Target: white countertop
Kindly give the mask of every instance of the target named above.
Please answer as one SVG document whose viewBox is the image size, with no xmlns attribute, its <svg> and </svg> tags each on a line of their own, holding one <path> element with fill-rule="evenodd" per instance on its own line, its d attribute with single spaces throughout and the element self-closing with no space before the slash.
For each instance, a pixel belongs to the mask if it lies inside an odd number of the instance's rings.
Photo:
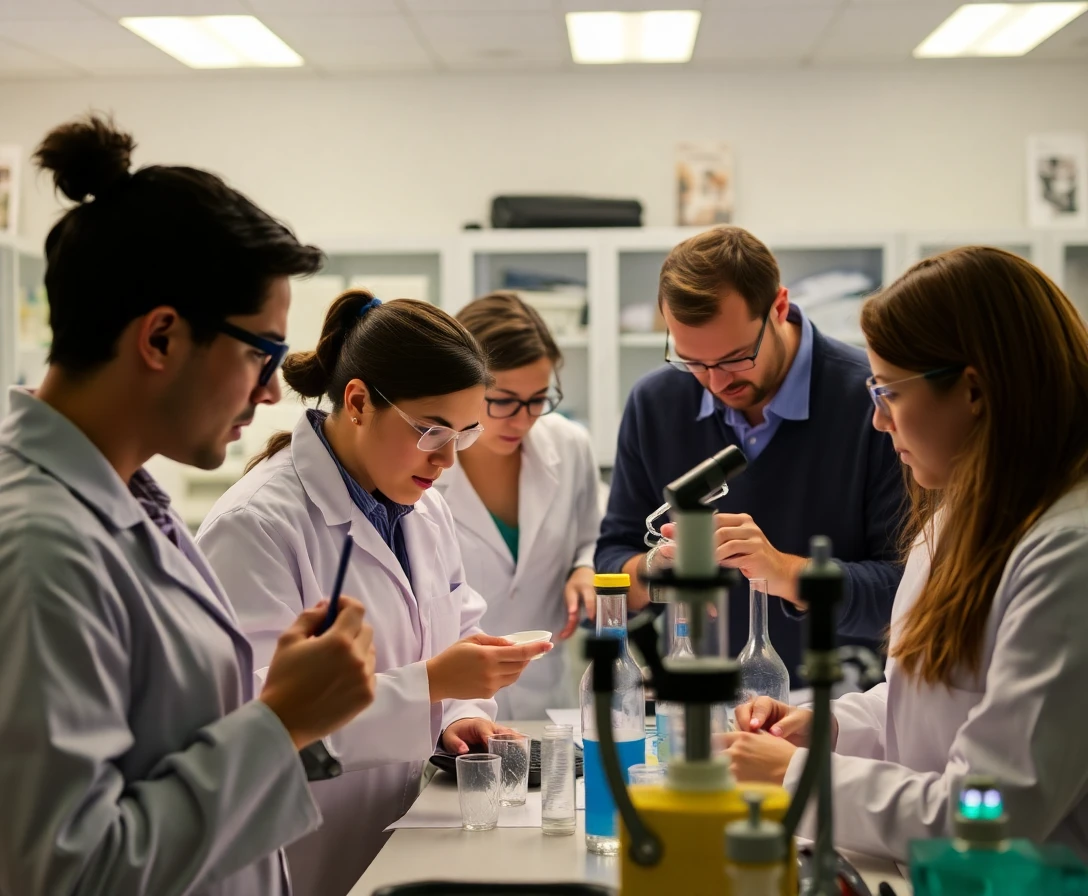
<svg viewBox="0 0 1088 896">
<path fill-rule="evenodd" d="M 548 882 L 591 881 L 613 887 L 618 886 L 618 859 L 586 853 L 584 842 L 584 812 L 579 811 L 576 834 L 564 837 L 545 836 L 536 828 L 498 828 L 485 832 L 467 832 L 457 828 L 398 829 L 348 896 L 368 896 L 381 887 L 416 880 L 437 879 L 467 881 Z M 880 880 L 892 883 L 898 896 L 910 896 L 912 890 L 891 861 L 844 853 L 861 874 L 875 896 Z M 418 799 L 427 802 L 428 808 L 457 810 L 457 792 L 454 778 L 439 772 Z M 518 729 L 539 738 L 543 728 L 542 723 L 518 723 Z"/>
</svg>

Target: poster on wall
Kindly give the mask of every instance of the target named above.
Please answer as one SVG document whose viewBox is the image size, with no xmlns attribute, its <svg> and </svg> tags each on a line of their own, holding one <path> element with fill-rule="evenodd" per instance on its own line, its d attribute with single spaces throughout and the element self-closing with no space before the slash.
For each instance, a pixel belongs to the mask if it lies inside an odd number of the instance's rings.
<svg viewBox="0 0 1088 896">
<path fill-rule="evenodd" d="M 0 144 L 0 236 L 14 236 L 16 232 L 16 218 L 18 210 L 18 198 L 21 152 L 20 147 Z"/>
<path fill-rule="evenodd" d="M 676 163 L 677 219 L 678 226 L 707 226 L 730 223 L 734 213 L 734 178 L 732 149 L 730 143 L 718 141 L 693 141 L 678 143 Z"/>
<path fill-rule="evenodd" d="M 1041 228 L 1088 228 L 1088 134 L 1043 134 L 1029 136 L 1027 153 L 1028 221 L 1030 226 Z"/>
</svg>

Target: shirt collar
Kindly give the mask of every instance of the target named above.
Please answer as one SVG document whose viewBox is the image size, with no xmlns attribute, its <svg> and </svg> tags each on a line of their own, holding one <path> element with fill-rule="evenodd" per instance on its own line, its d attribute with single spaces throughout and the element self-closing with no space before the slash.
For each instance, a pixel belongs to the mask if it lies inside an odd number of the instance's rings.
<svg viewBox="0 0 1088 896">
<path fill-rule="evenodd" d="M 362 512 L 370 519 L 376 514 L 387 515 L 389 522 L 393 524 L 405 515 L 413 510 L 413 506 L 400 504 L 389 499 L 379 491 L 372 494 L 365 489 L 348 473 L 334 453 L 323 431 L 323 424 L 328 415 L 327 412 L 308 408 L 306 415 L 313 429 L 335 463 L 353 500 Z"/>
<path fill-rule="evenodd" d="M 765 407 L 765 415 L 772 415 L 780 419 L 807 420 L 809 416 L 809 409 L 814 337 L 812 324 L 800 307 L 790 303 L 787 320 L 801 325 L 801 338 L 797 353 L 779 389 Z M 724 410 L 727 424 L 732 426 L 738 418 L 739 412 L 724 406 L 709 390 L 703 389 L 699 411 L 696 419 L 700 421 L 707 418 L 717 410 Z"/>
</svg>

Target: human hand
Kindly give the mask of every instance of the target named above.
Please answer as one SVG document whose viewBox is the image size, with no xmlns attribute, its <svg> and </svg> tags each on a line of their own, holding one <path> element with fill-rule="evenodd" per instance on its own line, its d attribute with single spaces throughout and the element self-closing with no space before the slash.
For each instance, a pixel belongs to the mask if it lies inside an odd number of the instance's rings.
<svg viewBox="0 0 1088 896">
<path fill-rule="evenodd" d="M 808 747 L 813 715 L 810 710 L 795 707 L 783 702 L 761 696 L 734 708 L 737 732 L 757 732 L 764 731 L 776 737 L 784 738 L 796 747 Z"/>
<path fill-rule="evenodd" d="M 798 576 L 808 562 L 806 558 L 783 553 L 774 548 L 749 514 L 719 514 L 714 515 L 716 528 L 714 540 L 716 560 L 720 566 L 737 569 L 748 579 L 759 578 L 767 580 L 769 593 L 786 600 L 798 607 L 803 608 L 798 596 Z M 675 523 L 668 523 L 661 527 L 662 536 L 675 539 Z"/>
<path fill-rule="evenodd" d="M 785 739 L 763 732 L 736 731 L 725 734 L 726 751 L 734 775 L 739 782 L 762 782 L 781 785 L 793 755 L 798 748 Z"/>
<path fill-rule="evenodd" d="M 513 734 L 518 733 L 513 729 L 499 725 L 487 718 L 463 718 L 452 723 L 446 727 L 442 734 L 441 745 L 447 752 L 457 754 L 468 753 L 472 745 L 482 745 L 486 746 L 488 737 L 498 734 Z"/>
<path fill-rule="evenodd" d="M 596 603 L 596 595 L 594 587 L 594 570 L 587 567 L 578 567 L 571 572 L 564 587 L 564 599 L 567 609 L 568 617 L 566 625 L 557 636 L 559 640 L 565 640 L 573 634 L 578 624 L 580 612 L 580 605 L 585 607 L 587 616 L 591 620 L 595 619 Z"/>
<path fill-rule="evenodd" d="M 376 657 L 371 626 L 364 622 L 365 610 L 358 601 L 341 596 L 336 620 L 326 632 L 316 635 L 327 614 L 327 601 L 306 610 L 280 636 L 259 698 L 280 718 L 297 748 L 301 749 L 343 726 L 373 702 L 376 687 L 375 672 Z"/>
<path fill-rule="evenodd" d="M 549 651 L 554 647 L 549 641 L 515 646 L 504 639 L 480 633 L 460 640 L 426 662 L 430 690 L 431 703 L 447 699 L 473 699 L 490 698 L 500 689 L 514 683 L 534 657 Z"/>
</svg>

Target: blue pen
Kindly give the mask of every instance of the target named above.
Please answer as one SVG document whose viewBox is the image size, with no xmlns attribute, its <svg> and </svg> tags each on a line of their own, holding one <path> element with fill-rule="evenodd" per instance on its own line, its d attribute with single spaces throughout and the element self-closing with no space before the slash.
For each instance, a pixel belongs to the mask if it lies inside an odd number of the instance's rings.
<svg viewBox="0 0 1088 896">
<path fill-rule="evenodd" d="M 321 635 L 331 627 L 337 617 L 339 600 L 352 550 L 353 542 L 350 533 L 345 536 L 336 577 L 326 617 L 317 631 L 316 635 Z"/>
</svg>

